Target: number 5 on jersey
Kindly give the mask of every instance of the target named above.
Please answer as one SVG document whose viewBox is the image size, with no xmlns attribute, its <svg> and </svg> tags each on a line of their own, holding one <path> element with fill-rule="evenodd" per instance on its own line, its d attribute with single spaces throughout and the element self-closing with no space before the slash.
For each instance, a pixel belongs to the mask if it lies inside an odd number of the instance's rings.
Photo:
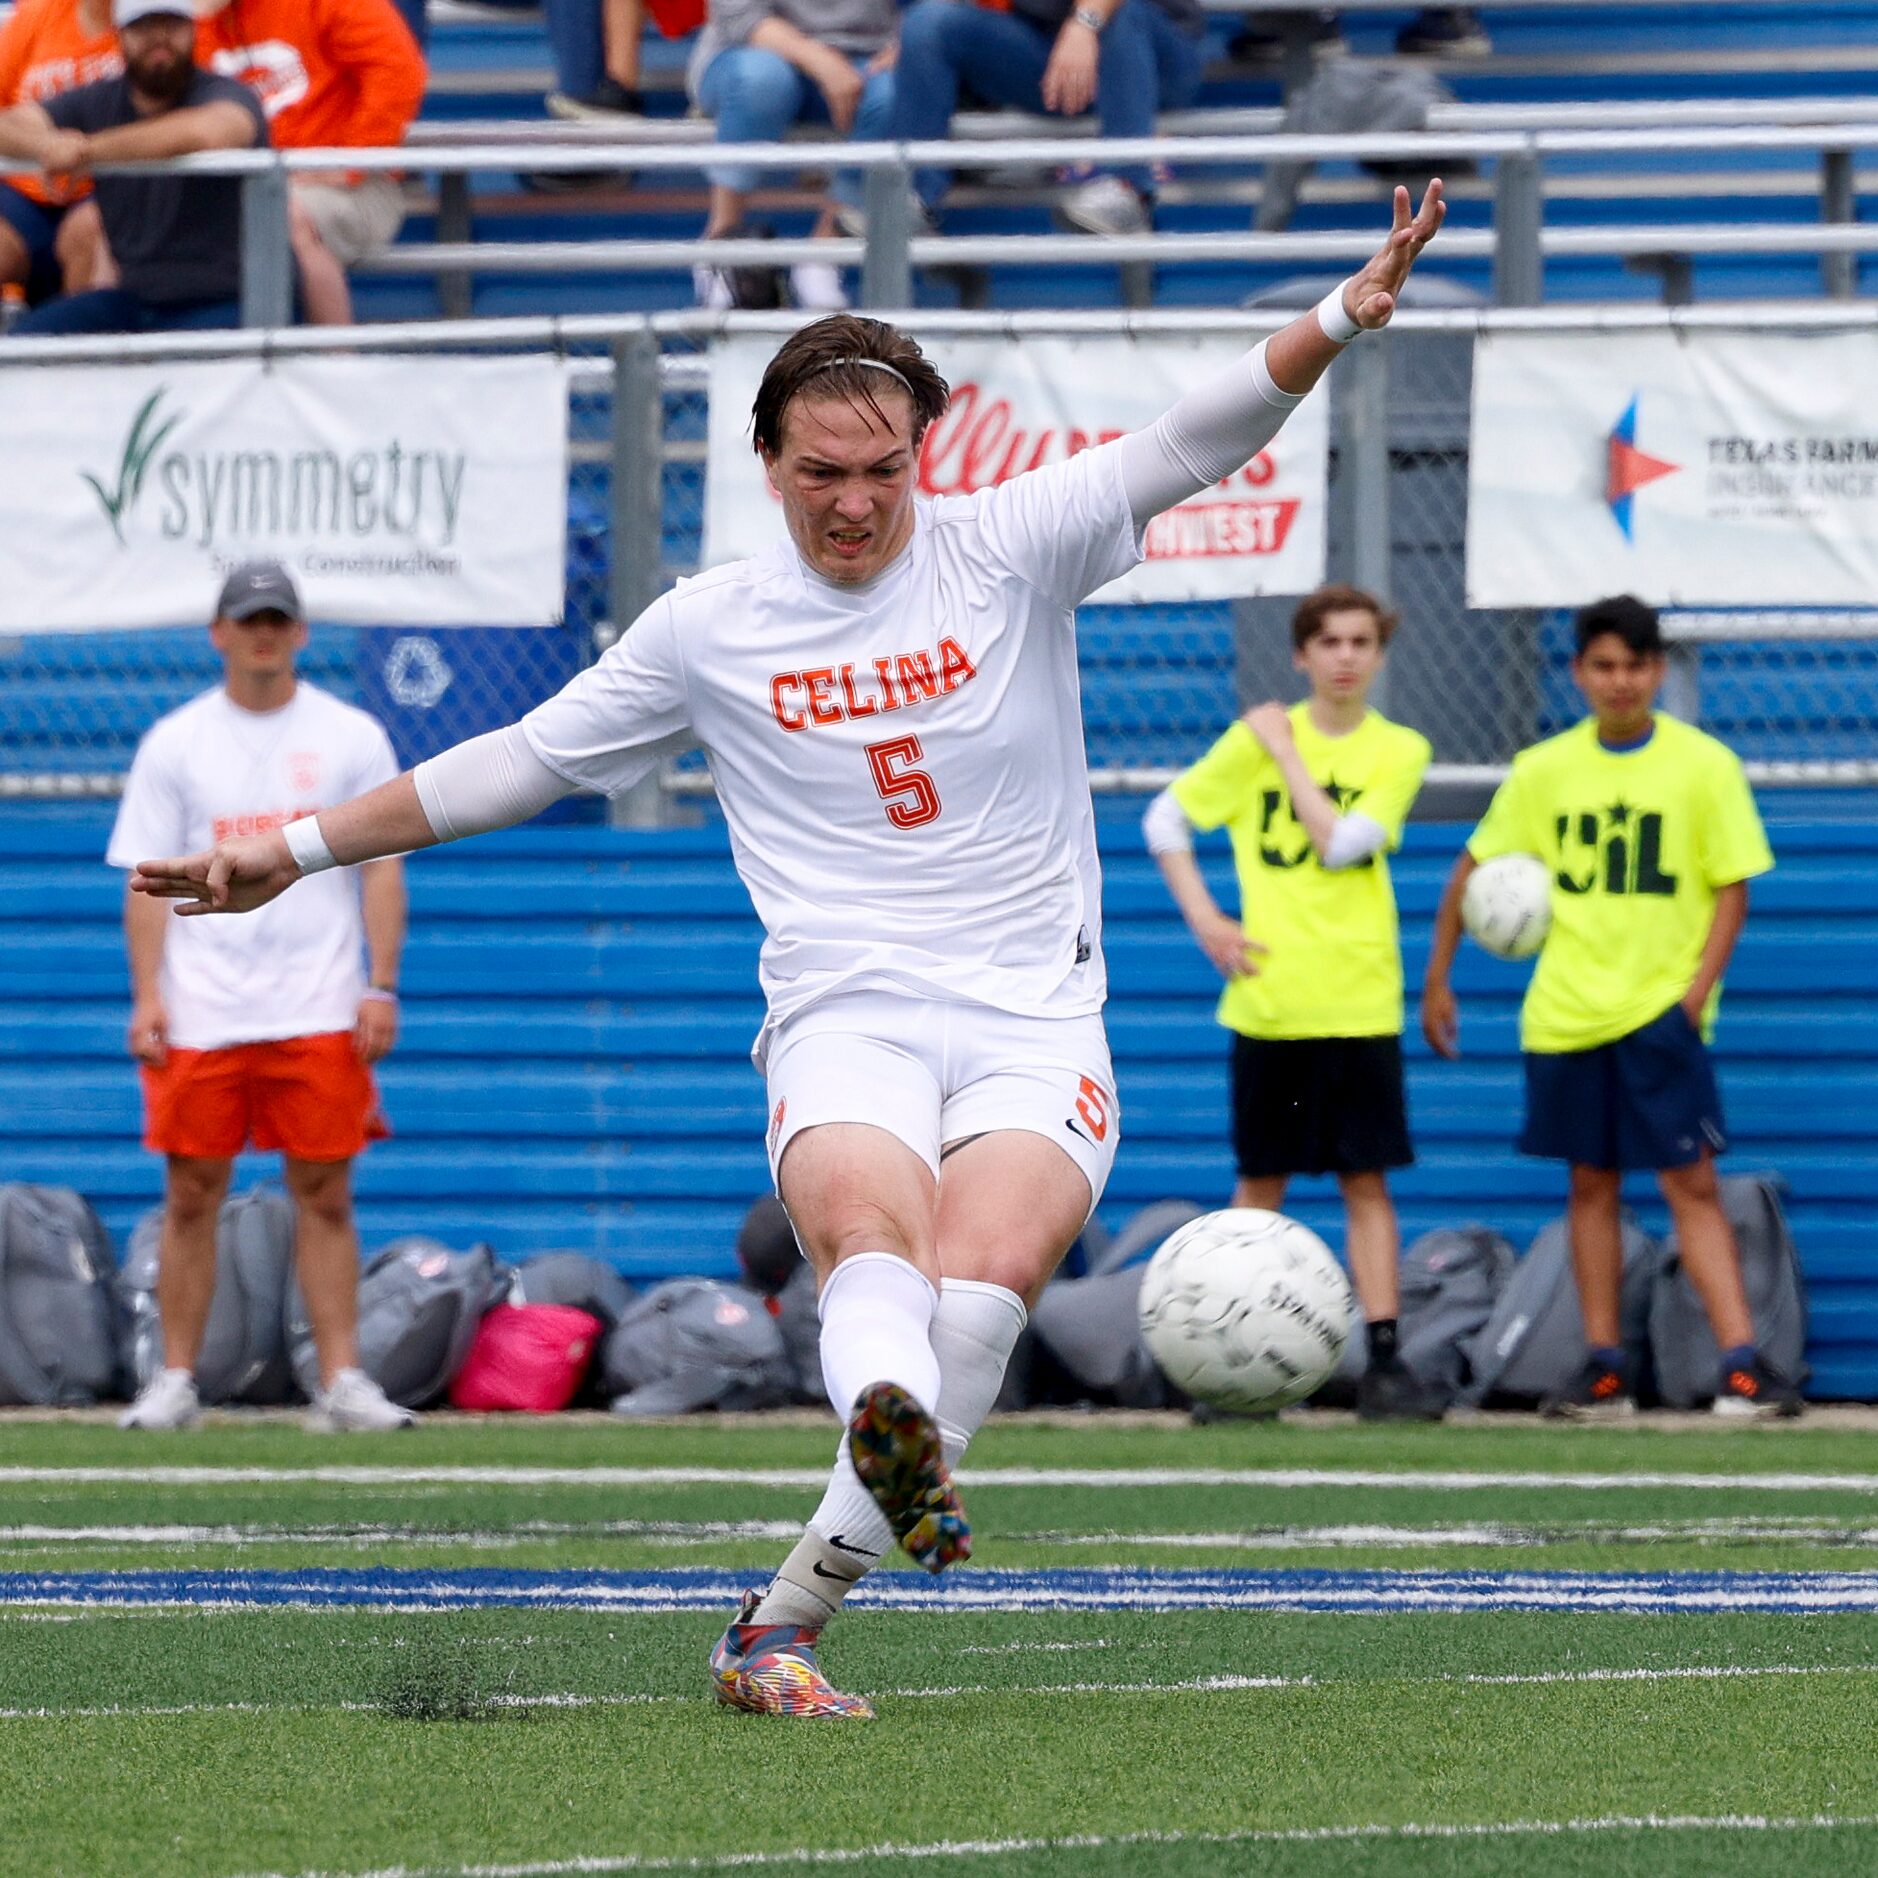
<svg viewBox="0 0 1878 1878">
<path fill-rule="evenodd" d="M 913 767 L 923 759 L 923 749 L 917 736 L 910 734 L 870 744 L 865 749 L 877 791 L 885 804 L 888 821 L 897 828 L 910 829 L 935 821 L 943 810 L 933 778 L 923 770 Z"/>
</svg>

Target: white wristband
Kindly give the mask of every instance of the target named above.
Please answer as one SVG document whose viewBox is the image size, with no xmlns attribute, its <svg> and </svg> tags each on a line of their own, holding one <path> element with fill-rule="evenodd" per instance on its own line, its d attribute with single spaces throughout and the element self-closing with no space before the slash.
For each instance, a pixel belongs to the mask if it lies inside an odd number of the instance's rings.
<svg viewBox="0 0 1878 1878">
<path fill-rule="evenodd" d="M 1344 301 L 1344 289 L 1347 283 L 1341 283 L 1317 305 L 1315 313 L 1320 329 L 1333 344 L 1347 345 L 1364 330 L 1347 312 Z"/>
<path fill-rule="evenodd" d="M 289 850 L 302 876 L 329 869 L 339 864 L 320 831 L 317 814 L 298 818 L 285 824 L 282 831 Z"/>
</svg>

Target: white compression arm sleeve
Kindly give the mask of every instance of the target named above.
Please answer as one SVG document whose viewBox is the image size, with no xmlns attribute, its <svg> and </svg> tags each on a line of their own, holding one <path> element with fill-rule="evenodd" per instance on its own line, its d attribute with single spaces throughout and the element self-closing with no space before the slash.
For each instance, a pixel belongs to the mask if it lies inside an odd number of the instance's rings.
<svg viewBox="0 0 1878 1878">
<path fill-rule="evenodd" d="M 1271 441 L 1303 396 L 1279 390 L 1268 371 L 1264 341 L 1223 375 L 1190 391 L 1148 428 L 1125 436 L 1118 445 L 1124 488 L 1136 526 L 1194 496 L 1249 462 Z"/>
<path fill-rule="evenodd" d="M 1170 788 L 1165 788 L 1152 800 L 1143 816 L 1142 829 L 1147 848 L 1152 855 L 1192 851 L 1191 822 Z"/>
<path fill-rule="evenodd" d="M 534 751 L 518 723 L 465 741 L 418 765 L 413 774 L 419 800 L 438 840 L 449 841 L 506 827 L 525 821 L 573 791 L 575 786 L 544 763 Z"/>
<path fill-rule="evenodd" d="M 1386 830 L 1371 817 L 1353 811 L 1340 817 L 1334 826 L 1323 857 L 1323 865 L 1327 870 L 1336 871 L 1352 867 L 1384 847 L 1388 839 Z"/>
</svg>

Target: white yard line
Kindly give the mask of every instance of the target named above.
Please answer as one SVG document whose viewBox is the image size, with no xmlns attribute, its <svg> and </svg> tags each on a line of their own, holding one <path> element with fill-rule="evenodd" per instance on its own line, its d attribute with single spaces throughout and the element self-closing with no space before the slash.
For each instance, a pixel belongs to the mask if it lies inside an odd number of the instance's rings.
<svg viewBox="0 0 1878 1878">
<path fill-rule="evenodd" d="M 1683 1489 L 1743 1492 L 1833 1492 L 1878 1495 L 1878 1474 L 1770 1473 L 1638 1471 L 1598 1472 L 1237 1468 L 1103 1468 L 980 1467 L 963 1470 L 958 1478 L 967 1487 L 1067 1487 L 1101 1489 L 1236 1487 L 1282 1489 L 1362 1487 L 1410 1491 L 1453 1491 L 1522 1488 L 1598 1491 Z M 737 1485 L 778 1488 L 823 1488 L 827 1468 L 639 1467 L 548 1468 L 544 1467 L 58 1467 L 0 1466 L 0 1484 L 120 1484 L 196 1486 L 286 1484 L 404 1487 L 425 1484 L 451 1485 L 641 1487 L 685 1485 Z"/>
<path fill-rule="evenodd" d="M 961 1684 L 869 1690 L 874 1698 L 906 1701 L 993 1696 L 1213 1694 L 1259 1691 L 1337 1690 L 1364 1687 L 1367 1679 L 1269 1675 L 1220 1674 L 1176 1680 L 1098 1681 L 1034 1684 Z M 1709 1665 L 1495 1674 L 1383 1677 L 1374 1680 L 1398 1685 L 1494 1687 L 1715 1681 L 1767 1677 L 1838 1677 L 1878 1675 L 1878 1665 L 1778 1665 Z M 54 1721 L 226 1714 L 380 1712 L 381 1702 L 346 1701 L 327 1703 L 208 1703 L 140 1706 L 132 1704 L 61 1708 L 48 1706 L 0 1708 L 0 1721 Z M 707 1704 L 715 1698 L 702 1694 L 596 1694 L 557 1692 L 530 1695 L 490 1694 L 482 1700 L 490 1708 L 572 1710 Z"/>
<path fill-rule="evenodd" d="M 243 1878 L 559 1878 L 563 1875 L 727 1871 L 769 1867 L 841 1866 L 885 1859 L 926 1860 L 1001 1857 L 1032 1851 L 1103 1850 L 1120 1847 L 1303 1845 L 1350 1841 L 1452 1841 L 1563 1837 L 1624 1832 L 1782 1833 L 1855 1830 L 1878 1826 L 1878 1816 L 1612 1815 L 1554 1821 L 1376 1823 L 1220 1832 L 1173 1831 L 880 1844 L 849 1848 L 810 1847 L 689 1857 L 604 1854 L 524 1863 L 376 1868 L 369 1871 L 245 1874 Z"/>
<path fill-rule="evenodd" d="M 414 1529 L 408 1526 L 364 1525 L 294 1527 L 263 1524 L 240 1525 L 130 1524 L 63 1526 L 41 1524 L 0 1526 L 0 1551 L 11 1546 L 42 1548 L 84 1544 L 133 1546 L 160 1545 L 244 1548 L 274 1545 L 349 1547 L 398 1546 L 511 1549 L 548 1539 L 575 1537 L 602 1538 L 631 1537 L 656 1545 L 706 1544 L 725 1539 L 792 1540 L 801 1535 L 800 1521 L 696 1521 L 605 1520 L 586 1522 L 525 1522 L 499 1530 Z"/>
</svg>

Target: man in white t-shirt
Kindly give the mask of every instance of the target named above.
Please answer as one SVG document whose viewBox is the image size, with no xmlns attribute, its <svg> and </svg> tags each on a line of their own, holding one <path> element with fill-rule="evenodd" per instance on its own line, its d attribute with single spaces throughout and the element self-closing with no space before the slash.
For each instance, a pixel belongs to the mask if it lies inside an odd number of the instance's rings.
<svg viewBox="0 0 1878 1878">
<path fill-rule="evenodd" d="M 837 314 L 795 332 L 767 368 L 754 408 L 754 442 L 782 504 L 789 537 L 766 554 L 709 571 L 653 603 L 599 662 L 518 724 L 457 747 L 367 797 L 285 829 L 140 867 L 133 885 L 198 914 L 262 906 L 306 874 L 518 822 L 576 786 L 621 792 L 686 743 L 705 747 L 741 874 L 766 930 L 760 970 L 769 1009 L 754 1054 L 768 1080 L 769 1152 L 779 1192 L 819 1279 L 823 1380 L 847 1427 L 826 1496 L 769 1589 L 751 1595 L 712 1655 L 712 1681 L 725 1703 L 773 1714 L 871 1716 L 869 1703 L 830 1687 L 814 1653 L 821 1625 L 895 1541 L 933 1571 L 969 1552 L 969 1534 L 949 1470 L 992 1406 L 1027 1310 L 1098 1200 L 1116 1148 L 1119 1114 L 1103 1031 L 1099 877 L 1080 721 L 1073 608 L 1140 560 L 1146 523 L 1254 458 L 1347 342 L 1392 317 L 1396 292 L 1445 213 L 1438 181 L 1416 211 L 1398 188 L 1390 238 L 1360 273 L 1145 430 L 961 498 L 915 499 L 919 441 L 948 398 L 944 382 L 911 339 L 878 321 Z"/>
<path fill-rule="evenodd" d="M 390 1428 L 412 1421 L 359 1369 L 356 1336 L 358 1246 L 350 1199 L 350 1165 L 367 1141 L 386 1133 L 370 1068 L 395 1042 L 397 972 L 406 923 L 401 860 L 386 858 L 325 876 L 306 893 L 240 922 L 175 921 L 164 901 L 127 892 L 124 920 L 134 999 L 127 1046 L 142 1068 L 148 1148 L 167 1157 L 158 1287 L 164 1362 L 121 1421 L 126 1428 L 178 1428 L 195 1421 L 199 1407 L 193 1372 L 214 1291 L 218 1216 L 234 1157 L 247 1145 L 283 1152 L 284 1181 L 296 1205 L 296 1269 L 316 1342 L 322 1383 L 309 1421 L 320 1428 Z M 200 846 L 276 829 L 396 776 L 396 760 L 383 728 L 368 714 L 297 678 L 294 662 L 309 630 L 293 581 L 275 562 L 252 562 L 228 575 L 209 632 L 224 665 L 224 682 L 161 719 L 139 743 L 108 849 L 110 864 L 128 869 L 154 848 Z"/>
</svg>

